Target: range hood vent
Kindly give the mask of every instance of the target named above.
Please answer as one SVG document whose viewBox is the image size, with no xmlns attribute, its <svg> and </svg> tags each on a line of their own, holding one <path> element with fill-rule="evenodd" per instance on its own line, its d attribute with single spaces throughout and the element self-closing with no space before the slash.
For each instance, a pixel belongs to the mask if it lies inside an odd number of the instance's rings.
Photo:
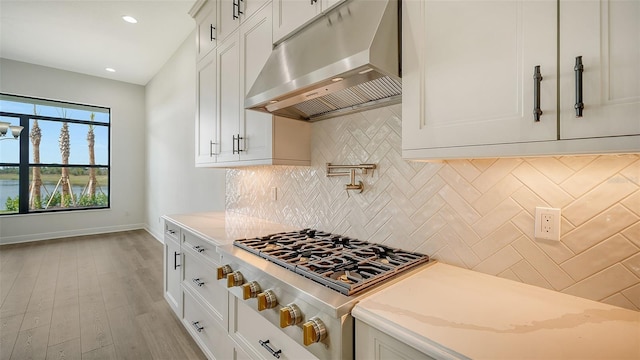
<svg viewBox="0 0 640 360">
<path fill-rule="evenodd" d="M 376 107 L 401 102 L 399 31 L 399 10 L 397 0 L 348 0 L 276 47 L 273 51 L 245 99 L 245 108 L 297 119 L 315 121 Z"/>
</svg>

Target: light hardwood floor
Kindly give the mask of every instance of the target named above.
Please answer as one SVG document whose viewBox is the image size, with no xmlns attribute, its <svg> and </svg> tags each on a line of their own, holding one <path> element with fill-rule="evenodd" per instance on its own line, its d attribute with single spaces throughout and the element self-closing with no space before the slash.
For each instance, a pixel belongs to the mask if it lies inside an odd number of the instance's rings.
<svg viewBox="0 0 640 360">
<path fill-rule="evenodd" d="M 0 246 L 0 359 L 83 359 L 168 359 L 202 359 L 206 358 L 186 331 L 163 298 L 163 246 L 146 232 L 140 230 L 4 246 Z"/>
</svg>

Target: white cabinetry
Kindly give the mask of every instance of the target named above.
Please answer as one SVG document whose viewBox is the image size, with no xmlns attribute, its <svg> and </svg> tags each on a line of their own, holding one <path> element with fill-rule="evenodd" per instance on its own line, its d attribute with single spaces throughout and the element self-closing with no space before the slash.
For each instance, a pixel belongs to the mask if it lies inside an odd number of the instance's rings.
<svg viewBox="0 0 640 360">
<path fill-rule="evenodd" d="M 181 268 L 182 260 L 179 241 L 180 233 L 180 228 L 171 222 L 165 221 L 164 226 L 164 279 L 163 284 L 165 301 L 166 300 L 174 312 L 179 316 L 182 311 L 182 296 L 180 284 L 181 276 Z"/>
<path fill-rule="evenodd" d="M 240 18 L 243 22 L 222 41 L 222 20 L 219 20 L 217 49 L 198 62 L 197 84 L 196 149 L 196 166 L 221 167 L 229 167 L 255 165 L 310 165 L 310 123 L 273 116 L 269 114 L 244 109 L 244 96 L 250 89 L 266 61 L 272 50 L 272 8 L 270 2 L 245 0 L 239 2 L 243 13 Z M 220 3 L 219 16 L 226 13 Z"/>
<path fill-rule="evenodd" d="M 218 3 L 218 15 L 219 30 L 218 35 L 220 40 L 224 40 L 236 30 L 245 20 L 249 18 L 258 10 L 266 4 L 270 0 L 219 0 Z"/>
<path fill-rule="evenodd" d="M 199 61 L 217 46 L 217 30 L 216 1 L 207 1 L 202 4 L 197 13 L 192 14 L 196 21 L 196 29 L 197 27 L 196 38 L 197 60 Z"/>
<path fill-rule="evenodd" d="M 640 96 L 638 50 L 640 46 L 637 21 L 638 2 L 578 2 L 560 1 L 560 46 L 558 55 L 557 3 L 552 1 L 533 2 L 524 0 L 504 2 L 478 1 L 410 1 L 403 1 L 403 157 L 411 159 L 495 156 L 518 156 L 569 153 L 591 153 L 640 150 L 637 137 L 607 138 L 611 136 L 640 134 L 640 123 L 638 119 L 638 100 Z M 574 109 L 574 58 L 582 54 L 586 63 L 584 77 L 585 117 L 575 119 Z M 599 56 L 603 38 L 615 44 L 615 51 L 604 51 L 604 66 Z M 606 83 L 602 79 L 603 68 L 616 73 L 619 77 Z M 542 78 L 537 92 L 534 70 L 538 65 Z M 541 113 L 539 121 L 534 118 L 535 100 L 539 100 Z M 613 8 L 619 10 L 605 16 L 599 11 Z M 599 137 L 598 141 L 582 140 L 591 137 Z M 556 69 L 559 58 L 561 70 Z M 558 80 L 561 90 L 558 95 Z M 559 114 L 558 103 L 563 114 Z"/>
<path fill-rule="evenodd" d="M 164 248 L 164 295 L 166 300 L 182 322 L 185 327 L 209 359 L 231 359 L 234 355 L 234 345 L 232 340 L 228 335 L 228 291 L 219 284 L 216 278 L 216 268 L 221 261 L 215 245 L 170 221 L 165 219 Z"/>
<path fill-rule="evenodd" d="M 355 343 L 355 359 L 384 360 L 432 360 L 434 358 L 427 355 L 390 336 L 383 332 L 368 325 L 356 318 L 355 323 L 356 330 L 355 331 L 356 338 Z"/>
<path fill-rule="evenodd" d="M 196 82 L 197 88 L 195 136 L 195 150 L 196 154 L 195 161 L 196 166 L 210 166 L 215 164 L 217 159 L 216 157 L 218 133 L 216 117 L 216 53 L 214 50 L 197 63 L 197 72 Z"/>
<path fill-rule="evenodd" d="M 308 165 L 310 161 L 310 123 L 277 117 L 264 113 L 244 109 L 244 98 L 253 84 L 271 52 L 271 5 L 269 4 L 240 26 L 239 30 L 227 38 L 217 49 L 218 107 L 219 134 L 217 163 L 222 166 L 232 166 L 265 164 Z"/>
<path fill-rule="evenodd" d="M 336 5 L 346 0 L 273 0 L 273 43 L 279 42 L 304 26 L 313 20 L 323 12 L 327 11 Z"/>
<path fill-rule="evenodd" d="M 306 360 L 318 359 L 314 355 L 283 332 L 239 299 L 229 292 L 229 310 L 234 321 L 230 323 L 229 330 L 229 334 L 239 346 L 242 352 L 246 352 L 252 359 L 273 359 L 274 357 L 268 349 L 269 348 L 273 351 L 279 351 L 279 358 L 286 359 L 308 359 Z"/>
<path fill-rule="evenodd" d="M 205 305 L 200 301 L 198 297 L 192 295 L 189 289 L 184 290 L 184 314 L 182 320 L 183 324 L 188 331 L 209 359 L 218 359 L 222 360 L 233 359 L 233 343 L 227 333 L 227 329 L 216 322 L 214 318 Z"/>
<path fill-rule="evenodd" d="M 560 1 L 560 133 L 562 139 L 573 139 L 640 134 L 640 1 L 609 0 L 597 1 L 582 0 L 580 1 Z M 576 56 L 581 56 L 584 69 L 582 76 L 584 109 L 582 117 L 576 117 L 575 104 L 575 60 Z"/>
</svg>

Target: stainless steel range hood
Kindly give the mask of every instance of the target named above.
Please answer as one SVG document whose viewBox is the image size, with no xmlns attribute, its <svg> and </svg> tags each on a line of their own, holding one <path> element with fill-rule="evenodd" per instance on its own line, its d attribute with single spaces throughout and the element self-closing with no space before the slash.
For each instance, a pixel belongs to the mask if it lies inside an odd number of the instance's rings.
<svg viewBox="0 0 640 360">
<path fill-rule="evenodd" d="M 245 108 L 262 111 L 291 118 L 315 121 L 366 109 L 401 102 L 399 27 L 399 9 L 397 0 L 350 0 L 332 10 L 275 48 L 245 99 Z"/>
</svg>

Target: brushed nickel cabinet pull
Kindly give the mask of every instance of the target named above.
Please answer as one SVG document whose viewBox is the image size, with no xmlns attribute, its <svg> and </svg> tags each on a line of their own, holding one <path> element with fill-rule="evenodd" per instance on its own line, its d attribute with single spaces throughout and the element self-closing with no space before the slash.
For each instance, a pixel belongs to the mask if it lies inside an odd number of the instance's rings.
<svg viewBox="0 0 640 360">
<path fill-rule="evenodd" d="M 197 322 L 192 322 L 193 327 L 194 327 L 197 332 L 202 332 L 203 329 L 204 331 L 204 327 L 203 327 L 199 325 L 199 321 L 195 321 Z"/>
<path fill-rule="evenodd" d="M 275 350 L 269 345 L 270 341 L 270 340 L 267 339 L 266 341 L 259 340 L 260 345 L 269 351 L 271 354 L 272 355 L 277 358 L 280 358 L 280 354 L 282 353 L 282 350 Z"/>
</svg>

